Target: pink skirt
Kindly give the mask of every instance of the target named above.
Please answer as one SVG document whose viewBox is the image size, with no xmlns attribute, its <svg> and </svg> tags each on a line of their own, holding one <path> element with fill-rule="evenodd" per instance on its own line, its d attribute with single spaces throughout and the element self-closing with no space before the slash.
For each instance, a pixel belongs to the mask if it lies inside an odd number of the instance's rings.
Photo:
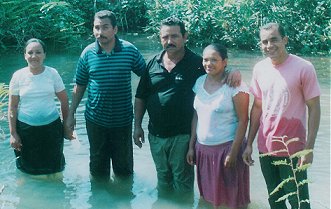
<svg viewBox="0 0 331 209">
<path fill-rule="evenodd" d="M 245 147 L 243 144 L 238 156 L 236 166 L 232 168 L 224 168 L 224 162 L 231 149 L 232 141 L 218 145 L 210 146 L 196 143 L 196 155 L 197 177 L 198 185 L 201 197 L 215 206 L 225 206 L 231 208 L 236 208 L 245 207 L 250 203 L 249 182 L 249 167 L 242 161 L 242 153 Z"/>
</svg>

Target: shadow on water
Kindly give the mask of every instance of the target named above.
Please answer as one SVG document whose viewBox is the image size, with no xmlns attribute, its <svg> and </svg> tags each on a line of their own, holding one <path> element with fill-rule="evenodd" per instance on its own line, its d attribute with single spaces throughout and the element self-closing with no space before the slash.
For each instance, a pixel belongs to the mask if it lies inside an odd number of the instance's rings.
<svg viewBox="0 0 331 209">
<path fill-rule="evenodd" d="M 68 209 L 157 209 L 208 208 L 212 208 L 199 198 L 199 194 L 196 183 L 194 193 L 184 201 L 185 194 L 178 194 L 170 192 L 163 195 L 158 194 L 156 187 L 156 173 L 147 140 L 141 149 L 134 147 L 134 167 L 135 173 L 132 180 L 125 181 L 95 182 L 89 178 L 89 146 L 85 129 L 84 110 L 85 97 L 76 111 L 77 122 L 76 131 L 79 140 L 71 141 L 65 141 L 64 152 L 66 159 L 66 167 L 61 176 L 36 177 L 25 175 L 16 169 L 15 164 L 14 154 L 9 145 L 8 127 L 5 121 L 0 121 L 0 126 L 5 132 L 5 139 L 0 139 L 0 209 L 57 209 L 61 208 Z M 321 124 L 316 143 L 314 157 L 314 163 L 308 172 L 310 183 L 310 191 L 312 208 L 317 209 L 331 208 L 329 204 L 330 190 L 330 57 L 305 57 L 315 65 L 322 92 L 321 101 L 322 113 Z M 73 79 L 76 63 L 81 51 L 70 53 L 54 53 L 50 52 L 47 54 L 46 65 L 54 67 L 58 70 L 63 79 L 69 94 L 73 87 Z M 249 209 L 259 209 L 268 208 L 266 187 L 259 166 L 256 148 L 253 156 L 256 165 L 250 169 L 251 192 L 251 202 Z M 242 72 L 243 80 L 248 84 L 251 78 L 251 71 L 255 63 L 262 58 L 261 53 L 257 52 L 246 52 L 229 50 L 229 67 L 238 69 Z M 0 83 L 8 83 L 14 71 L 26 65 L 22 54 L 13 53 L 0 56 Z M 146 59 L 160 50 L 159 43 L 139 35 L 123 37 L 136 45 Z M 132 75 L 133 96 L 139 80 L 138 76 Z M 147 135 L 147 115 L 144 119 L 143 128 Z M 195 49 L 199 53 L 202 49 Z"/>
</svg>

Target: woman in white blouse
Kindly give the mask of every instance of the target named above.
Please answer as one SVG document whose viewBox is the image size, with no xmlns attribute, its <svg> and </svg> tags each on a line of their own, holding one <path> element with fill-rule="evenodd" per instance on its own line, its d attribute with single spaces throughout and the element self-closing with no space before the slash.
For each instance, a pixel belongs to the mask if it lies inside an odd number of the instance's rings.
<svg viewBox="0 0 331 209">
<path fill-rule="evenodd" d="M 247 208 L 250 201 L 249 188 L 249 171 L 248 166 L 244 164 L 241 156 L 244 148 L 244 141 L 248 120 L 249 93 L 247 88 L 243 82 L 240 86 L 235 88 L 228 86 L 225 82 L 225 71 L 228 61 L 228 57 L 226 48 L 219 44 L 211 44 L 204 49 L 203 54 L 203 65 L 207 74 L 198 78 L 193 89 L 196 95 L 194 101 L 194 105 L 195 113 L 193 117 L 191 138 L 189 150 L 187 156 L 187 161 L 192 165 L 195 163 L 197 167 L 197 179 L 200 195 L 203 199 L 212 204 L 216 208 L 223 206 L 230 208 Z"/>
<path fill-rule="evenodd" d="M 59 112 L 55 102 L 55 95 L 60 102 L 62 119 L 66 120 L 68 112 L 68 99 L 64 84 L 58 72 L 53 68 L 44 65 L 44 60 L 46 56 L 45 44 L 39 39 L 34 38 L 27 41 L 24 50 L 24 56 L 28 66 L 18 70 L 13 75 L 9 87 L 9 99 L 8 114 L 10 133 L 10 143 L 14 150 L 16 157 L 16 167 L 27 174 L 49 174 L 63 171 L 65 164 L 65 159 L 63 153 L 64 134 L 63 127 Z"/>
</svg>

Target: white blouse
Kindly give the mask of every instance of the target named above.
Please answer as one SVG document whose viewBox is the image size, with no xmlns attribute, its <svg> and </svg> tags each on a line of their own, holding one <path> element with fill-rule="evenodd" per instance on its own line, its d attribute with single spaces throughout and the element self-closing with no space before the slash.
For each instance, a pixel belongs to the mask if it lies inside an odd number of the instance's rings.
<svg viewBox="0 0 331 209">
<path fill-rule="evenodd" d="M 194 107 L 196 111 L 198 116 L 197 129 L 197 139 L 200 144 L 209 145 L 216 145 L 224 143 L 233 140 L 235 136 L 238 123 L 238 119 L 234 104 L 232 98 L 240 92 L 249 93 L 248 88 L 244 82 L 242 81 L 240 86 L 235 88 L 231 87 L 226 84 L 222 86 L 216 91 L 214 93 L 210 94 L 204 89 L 204 85 L 207 75 L 203 75 L 197 79 L 193 89 L 196 95 L 194 101 Z"/>
<path fill-rule="evenodd" d="M 37 75 L 33 75 L 27 67 L 19 70 L 14 73 L 12 78 L 10 84 L 9 90 L 11 95 L 16 95 L 20 97 L 18 111 L 18 120 L 27 124 L 35 126 L 45 125 L 51 123 L 59 117 L 59 113 L 56 106 L 55 99 L 55 93 L 63 91 L 65 88 L 64 84 L 60 76 L 57 71 L 53 68 L 45 66 L 45 70 L 41 73 Z"/>
</svg>

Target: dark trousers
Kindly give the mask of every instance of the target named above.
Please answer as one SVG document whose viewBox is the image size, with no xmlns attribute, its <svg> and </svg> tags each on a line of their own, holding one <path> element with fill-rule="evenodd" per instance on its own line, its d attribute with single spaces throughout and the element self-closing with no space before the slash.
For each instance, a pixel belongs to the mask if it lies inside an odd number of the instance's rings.
<svg viewBox="0 0 331 209">
<path fill-rule="evenodd" d="M 123 127 L 109 128 L 97 125 L 86 119 L 86 125 L 88 137 L 90 145 L 90 172 L 93 177 L 106 177 L 106 178 L 110 176 L 110 163 L 112 163 L 113 171 L 115 175 L 124 177 L 129 176 L 133 173 L 133 157 L 132 134 L 132 125 L 127 126 Z"/>
<path fill-rule="evenodd" d="M 293 176 L 292 170 L 289 166 L 285 165 L 274 165 L 273 163 L 276 161 L 283 160 L 289 163 L 289 157 L 282 157 L 266 156 L 264 157 L 260 157 L 260 162 L 261 168 L 267 187 L 269 195 L 268 201 L 271 209 L 287 209 L 285 202 L 286 199 L 278 202 L 276 202 L 277 200 L 285 195 L 293 192 L 297 192 L 297 187 L 294 181 L 290 181 L 284 184 L 283 187 L 279 189 L 279 191 L 271 195 L 270 194 L 283 180 Z M 299 187 L 299 196 L 300 200 L 309 200 L 309 195 L 308 186 L 307 182 Z M 296 194 L 288 196 L 287 198 L 290 204 L 292 209 L 298 209 L 299 207 L 298 199 Z M 307 171 L 305 170 L 303 171 L 297 171 L 296 176 L 296 181 L 299 183 L 307 179 Z M 304 201 L 301 205 L 300 209 L 310 209 L 310 204 Z M 293 158 L 293 166 L 297 167 L 298 158 Z"/>
</svg>

